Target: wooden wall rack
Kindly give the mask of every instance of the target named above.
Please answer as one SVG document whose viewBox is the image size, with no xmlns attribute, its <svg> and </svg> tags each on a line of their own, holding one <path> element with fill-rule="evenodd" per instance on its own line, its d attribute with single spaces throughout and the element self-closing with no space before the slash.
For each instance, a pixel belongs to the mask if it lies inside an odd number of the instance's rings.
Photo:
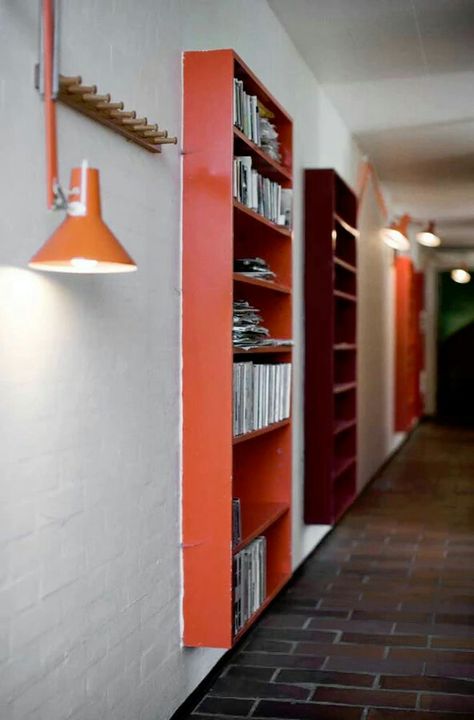
<svg viewBox="0 0 474 720">
<path fill-rule="evenodd" d="M 305 389 L 304 393 L 305 413 L 305 496 L 304 515 L 306 523 L 334 524 L 351 504 L 356 497 L 357 415 L 356 395 L 357 387 L 357 341 L 356 328 L 357 306 L 357 201 L 353 192 L 332 169 L 307 169 L 305 173 Z"/>
<path fill-rule="evenodd" d="M 291 363 L 291 346 L 265 347 L 247 351 L 232 346 L 233 298 L 247 300 L 262 311 L 265 326 L 269 328 L 273 337 L 292 338 L 292 233 L 290 228 L 271 222 L 233 198 L 233 156 L 250 156 L 257 171 L 288 189 L 292 187 L 292 120 L 232 49 L 184 53 L 183 286 L 183 489 L 184 645 L 231 648 L 291 577 L 291 512 L 292 422 L 290 418 L 233 438 L 233 362 L 251 361 L 264 364 Z M 266 597 L 244 626 L 235 632 L 233 608 L 233 561 L 235 554 L 261 534 L 267 541 Z M 282 150 L 281 164 L 272 159 L 233 124 L 234 78 L 242 79 L 246 93 L 254 94 L 274 115 Z M 247 257 L 262 257 L 277 275 L 276 282 L 258 281 L 233 272 L 233 259 Z M 232 546 L 232 497 L 241 498 L 242 540 L 236 548 Z"/>
<path fill-rule="evenodd" d="M 177 144 L 177 138 L 168 136 L 167 130 L 159 129 L 158 124 L 149 122 L 146 117 L 139 117 L 135 111 L 124 110 L 124 102 L 112 102 L 110 94 L 97 94 L 97 85 L 83 86 L 81 76 L 75 76 L 67 77 L 60 74 L 58 100 L 134 143 L 153 153 L 160 153 L 162 144 Z"/>
</svg>

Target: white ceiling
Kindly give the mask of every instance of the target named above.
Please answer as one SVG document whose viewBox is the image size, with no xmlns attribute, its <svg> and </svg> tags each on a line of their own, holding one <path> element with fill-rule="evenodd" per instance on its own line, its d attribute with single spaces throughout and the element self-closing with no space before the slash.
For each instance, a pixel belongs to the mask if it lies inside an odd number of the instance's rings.
<svg viewBox="0 0 474 720">
<path fill-rule="evenodd" d="M 395 211 L 409 213 L 420 220 L 434 219 L 445 244 L 474 247 L 474 0 L 268 0 L 270 4 L 315 75 L 322 84 L 361 147 L 374 165 Z"/>
</svg>

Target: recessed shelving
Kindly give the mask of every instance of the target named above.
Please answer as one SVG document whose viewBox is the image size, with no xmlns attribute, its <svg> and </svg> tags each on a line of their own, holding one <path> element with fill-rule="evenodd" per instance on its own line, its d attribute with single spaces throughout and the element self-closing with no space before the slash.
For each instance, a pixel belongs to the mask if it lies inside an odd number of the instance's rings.
<svg viewBox="0 0 474 720">
<path fill-rule="evenodd" d="M 357 208 L 357 197 L 333 169 L 305 171 L 305 320 L 306 324 L 305 347 L 305 522 L 310 523 L 334 524 L 356 497 L 356 472 L 357 422 L 356 418 L 357 364 L 356 326 L 357 314 L 357 241 L 359 233 L 356 228 Z"/>
<path fill-rule="evenodd" d="M 256 172 L 290 190 L 292 175 L 292 120 L 233 50 L 185 52 L 183 64 L 183 147 L 200 149 L 183 155 L 183 519 L 183 645 L 191 647 L 231 648 L 244 634 L 291 577 L 292 434 L 288 392 L 291 376 L 292 345 L 266 345 L 245 349 L 233 346 L 233 300 L 244 300 L 257 309 L 272 339 L 292 339 L 292 230 L 268 220 L 233 197 L 234 185 L 232 156 L 250 156 Z M 254 95 L 272 113 L 279 137 L 282 163 L 276 162 L 234 125 L 234 78 L 239 80 L 237 91 Z M 260 605 L 246 623 L 234 591 L 236 567 L 247 573 L 248 563 L 259 564 L 265 556 L 266 586 L 260 583 L 248 607 Z M 261 257 L 275 274 L 275 282 L 232 272 L 236 259 Z M 243 540 L 233 549 L 233 514 L 240 508 Z M 234 437 L 235 428 L 251 427 L 290 414 L 289 418 Z M 247 399 L 254 380 L 261 380 L 250 407 Z M 259 553 L 245 554 L 245 547 L 253 542 Z M 285 366 L 281 372 L 273 368 L 281 364 Z"/>
<path fill-rule="evenodd" d="M 291 181 L 292 177 L 291 171 L 273 159 L 236 127 L 234 126 L 233 130 L 234 134 L 234 147 L 236 155 L 251 155 L 255 169 L 271 179 L 281 183 L 287 181 Z"/>
</svg>

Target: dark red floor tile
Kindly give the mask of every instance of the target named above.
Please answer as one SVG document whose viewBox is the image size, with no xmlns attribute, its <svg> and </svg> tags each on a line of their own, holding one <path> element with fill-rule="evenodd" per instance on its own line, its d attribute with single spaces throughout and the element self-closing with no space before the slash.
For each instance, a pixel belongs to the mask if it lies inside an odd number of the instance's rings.
<svg viewBox="0 0 474 720">
<path fill-rule="evenodd" d="M 447 695 L 438 694 L 434 695 L 422 695 L 420 699 L 420 708 L 427 710 L 455 712 L 471 713 L 471 716 L 474 717 L 474 697 L 465 695 Z"/>
<path fill-rule="evenodd" d="M 375 634 L 353 633 L 347 632 L 342 635 L 339 642 L 347 643 L 374 644 L 386 646 L 390 646 L 423 647 L 427 647 L 427 637 L 420 635 L 405 635 L 383 634 Z"/>
<path fill-rule="evenodd" d="M 296 641 L 331 643 L 337 638 L 337 632 L 329 630 L 326 631 L 320 630 L 289 628 L 258 627 L 255 632 L 255 638 L 266 638 L 275 640 Z"/>
<path fill-rule="evenodd" d="M 387 689 L 400 690 L 412 690 L 459 694 L 474 694 L 474 682 L 467 680 L 461 680 L 453 678 L 418 676 L 394 676 L 388 675 L 380 677 L 380 687 Z"/>
<path fill-rule="evenodd" d="M 326 659 L 325 656 L 315 656 L 291 655 L 251 652 L 247 653 L 242 651 L 234 658 L 233 662 L 249 666 L 251 665 L 278 668 L 293 668 L 320 669 Z"/>
<path fill-rule="evenodd" d="M 310 699 L 316 702 L 326 702 L 335 704 L 339 703 L 344 705 L 359 706 L 397 708 L 415 708 L 417 699 L 417 694 L 412 692 L 401 692 L 373 689 L 354 689 L 318 687 Z"/>
<path fill-rule="evenodd" d="M 461 636 L 457 637 L 436 637 L 431 638 L 431 648 L 450 649 L 465 649 L 474 651 L 474 637 L 465 637 Z"/>
<path fill-rule="evenodd" d="M 255 637 L 248 642 L 243 649 L 247 652 L 258 651 L 273 653 L 282 653 L 289 654 L 292 650 L 292 643 L 288 641 L 279 641 L 262 637 Z"/>
<path fill-rule="evenodd" d="M 305 720 L 360 720 L 362 711 L 357 708 L 342 708 L 338 706 L 333 707 L 314 703 L 305 703 L 301 702 L 295 703 L 281 701 L 263 700 L 258 703 L 251 717 L 260 717 L 284 719 Z"/>
<path fill-rule="evenodd" d="M 230 698 L 244 698 L 249 699 L 254 698 L 292 699 L 305 700 L 309 699 L 310 690 L 301 686 L 276 682 L 267 682 L 245 678 L 230 677 L 226 676 L 218 679 L 214 684 L 208 695 Z"/>
<path fill-rule="evenodd" d="M 472 720 L 472 715 L 469 713 L 464 713 L 459 714 L 453 713 L 423 711 L 397 710 L 375 709 L 369 709 L 367 716 L 367 720 Z"/>
<path fill-rule="evenodd" d="M 303 655 L 314 655 L 336 657 L 352 657 L 368 659 L 383 659 L 385 651 L 383 647 L 371 645 L 344 644 L 336 643 L 331 644 L 313 643 L 300 643 L 295 644 L 294 654 Z"/>
<path fill-rule="evenodd" d="M 247 678 L 266 681 L 270 681 L 275 672 L 275 668 L 260 667 L 240 665 L 230 665 L 224 669 L 222 675 L 227 676 L 243 678 Z"/>
<path fill-rule="evenodd" d="M 326 663 L 323 669 L 350 672 L 358 672 L 384 674 L 422 674 L 424 662 L 418 661 L 377 660 L 351 657 L 330 657 Z"/>
<path fill-rule="evenodd" d="M 300 683 L 316 685 L 335 685 L 349 687 L 372 687 L 377 676 L 360 673 L 348 673 L 340 672 L 304 670 L 283 669 L 278 671 L 276 678 L 277 682 Z"/>
<path fill-rule="evenodd" d="M 198 706 L 195 711 L 202 713 L 239 716 L 248 716 L 248 715 L 254 704 L 254 700 L 230 698 L 222 698 L 206 696 Z"/>
</svg>

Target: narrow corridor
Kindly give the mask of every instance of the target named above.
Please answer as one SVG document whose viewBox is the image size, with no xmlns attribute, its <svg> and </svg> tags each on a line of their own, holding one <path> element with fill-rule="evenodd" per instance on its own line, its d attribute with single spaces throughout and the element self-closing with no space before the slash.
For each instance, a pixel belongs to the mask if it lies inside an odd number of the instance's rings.
<svg viewBox="0 0 474 720">
<path fill-rule="evenodd" d="M 474 638 L 472 634 L 474 593 L 474 538 L 473 525 L 474 431 L 423 424 L 300 570 L 293 581 L 219 671 L 219 676 L 192 714 L 197 720 L 238 717 L 346 720 L 441 720 L 474 718 Z"/>
</svg>

